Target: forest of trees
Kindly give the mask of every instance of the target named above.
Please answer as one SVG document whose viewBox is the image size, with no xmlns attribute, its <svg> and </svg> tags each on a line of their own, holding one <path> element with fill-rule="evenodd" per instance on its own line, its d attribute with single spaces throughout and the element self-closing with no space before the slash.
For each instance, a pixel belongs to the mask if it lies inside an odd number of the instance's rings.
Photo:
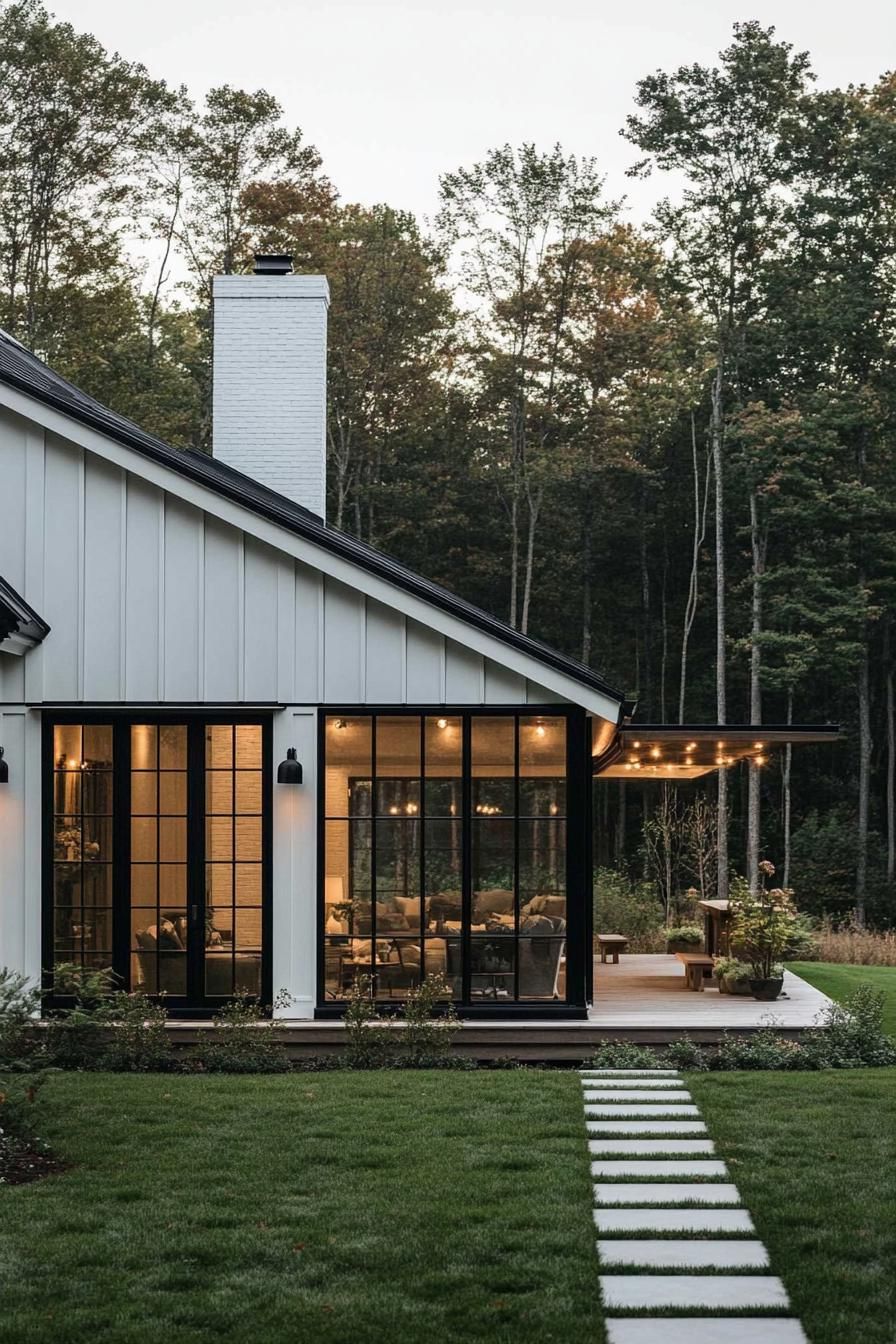
<svg viewBox="0 0 896 1344">
<path fill-rule="evenodd" d="M 638 703 L 642 722 L 842 722 L 844 744 L 774 755 L 767 767 L 720 774 L 722 866 L 751 875 L 760 854 L 782 863 L 804 909 L 896 923 L 896 452 L 896 75 L 868 87 L 819 89 L 808 58 L 754 21 L 737 25 L 717 64 L 644 75 L 624 128 L 635 174 L 654 174 L 661 199 L 648 223 L 636 227 L 601 178 L 601 158 L 508 144 L 441 176 L 439 214 L 428 230 L 401 209 L 342 201 L 318 153 L 267 92 L 217 87 L 199 101 L 51 16 L 37 0 L 0 4 L 0 324 L 80 387 L 175 445 L 210 451 L 210 277 L 249 268 L 254 250 L 292 252 L 297 270 L 324 272 L 330 281 L 329 520 L 596 669 Z M 644 817 L 658 806 L 650 786 L 598 785 L 600 862 L 638 866 Z"/>
</svg>

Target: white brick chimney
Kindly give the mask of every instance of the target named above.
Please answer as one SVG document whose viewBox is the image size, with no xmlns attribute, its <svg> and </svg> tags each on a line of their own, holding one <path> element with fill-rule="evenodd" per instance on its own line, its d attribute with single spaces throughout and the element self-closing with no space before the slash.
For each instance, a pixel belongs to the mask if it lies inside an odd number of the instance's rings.
<svg viewBox="0 0 896 1344">
<path fill-rule="evenodd" d="M 255 274 L 217 276 L 213 283 L 214 352 L 213 365 L 213 456 L 325 518 L 326 489 L 326 354 L 329 289 L 325 276 L 293 275 L 289 256 L 256 256 Z"/>
</svg>

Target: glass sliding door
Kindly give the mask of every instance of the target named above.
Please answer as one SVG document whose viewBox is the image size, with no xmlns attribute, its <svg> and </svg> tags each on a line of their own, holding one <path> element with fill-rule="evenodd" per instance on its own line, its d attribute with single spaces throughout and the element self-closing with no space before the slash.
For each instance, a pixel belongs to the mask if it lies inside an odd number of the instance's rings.
<svg viewBox="0 0 896 1344">
<path fill-rule="evenodd" d="M 322 785 L 324 832 L 322 999 L 325 1004 L 343 1002 L 357 976 L 369 976 L 380 999 L 400 999 L 429 972 L 442 972 L 453 1000 L 473 1006 L 567 1000 L 567 889 L 571 858 L 567 826 L 570 766 L 568 714 L 448 712 L 326 715 L 323 724 L 324 767 Z"/>
<path fill-rule="evenodd" d="M 269 1001 L 268 948 L 270 838 L 270 727 L 268 723 L 145 716 L 138 721 L 120 714 L 104 724 L 58 722 L 46 729 L 48 860 L 45 878 L 44 964 L 49 968 L 68 962 L 112 969 L 122 987 L 164 997 L 173 1011 L 210 1010 L 242 991 Z"/>
</svg>

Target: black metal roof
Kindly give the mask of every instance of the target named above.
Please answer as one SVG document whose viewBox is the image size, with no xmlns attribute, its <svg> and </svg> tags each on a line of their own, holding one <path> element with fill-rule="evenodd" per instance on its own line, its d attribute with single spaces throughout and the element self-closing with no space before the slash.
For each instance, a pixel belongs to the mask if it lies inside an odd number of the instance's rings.
<svg viewBox="0 0 896 1344">
<path fill-rule="evenodd" d="M 142 430 L 137 424 L 108 409 L 56 373 L 12 337 L 0 329 L 0 381 L 16 389 L 137 452 L 394 585 L 581 684 L 621 702 L 624 697 L 589 667 L 512 628 L 506 623 L 415 573 L 388 555 L 325 523 L 315 514 L 209 455 L 192 450 L 176 449 Z"/>
<path fill-rule="evenodd" d="M 11 636 L 16 635 L 35 644 L 41 642 L 49 632 L 50 627 L 10 584 L 0 576 L 0 643 Z"/>
</svg>

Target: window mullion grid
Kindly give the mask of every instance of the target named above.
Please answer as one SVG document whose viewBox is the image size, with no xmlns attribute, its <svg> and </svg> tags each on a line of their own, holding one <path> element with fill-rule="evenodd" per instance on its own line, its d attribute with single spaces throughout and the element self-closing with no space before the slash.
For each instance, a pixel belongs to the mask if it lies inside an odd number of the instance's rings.
<svg viewBox="0 0 896 1344">
<path fill-rule="evenodd" d="M 472 727 L 470 712 L 462 714 L 462 763 L 461 772 L 462 794 L 461 800 L 462 832 L 462 866 L 461 955 L 461 1002 L 468 1005 L 471 997 L 471 981 L 470 964 L 472 949 L 471 931 L 472 889 L 472 753 L 471 745 Z"/>
</svg>

